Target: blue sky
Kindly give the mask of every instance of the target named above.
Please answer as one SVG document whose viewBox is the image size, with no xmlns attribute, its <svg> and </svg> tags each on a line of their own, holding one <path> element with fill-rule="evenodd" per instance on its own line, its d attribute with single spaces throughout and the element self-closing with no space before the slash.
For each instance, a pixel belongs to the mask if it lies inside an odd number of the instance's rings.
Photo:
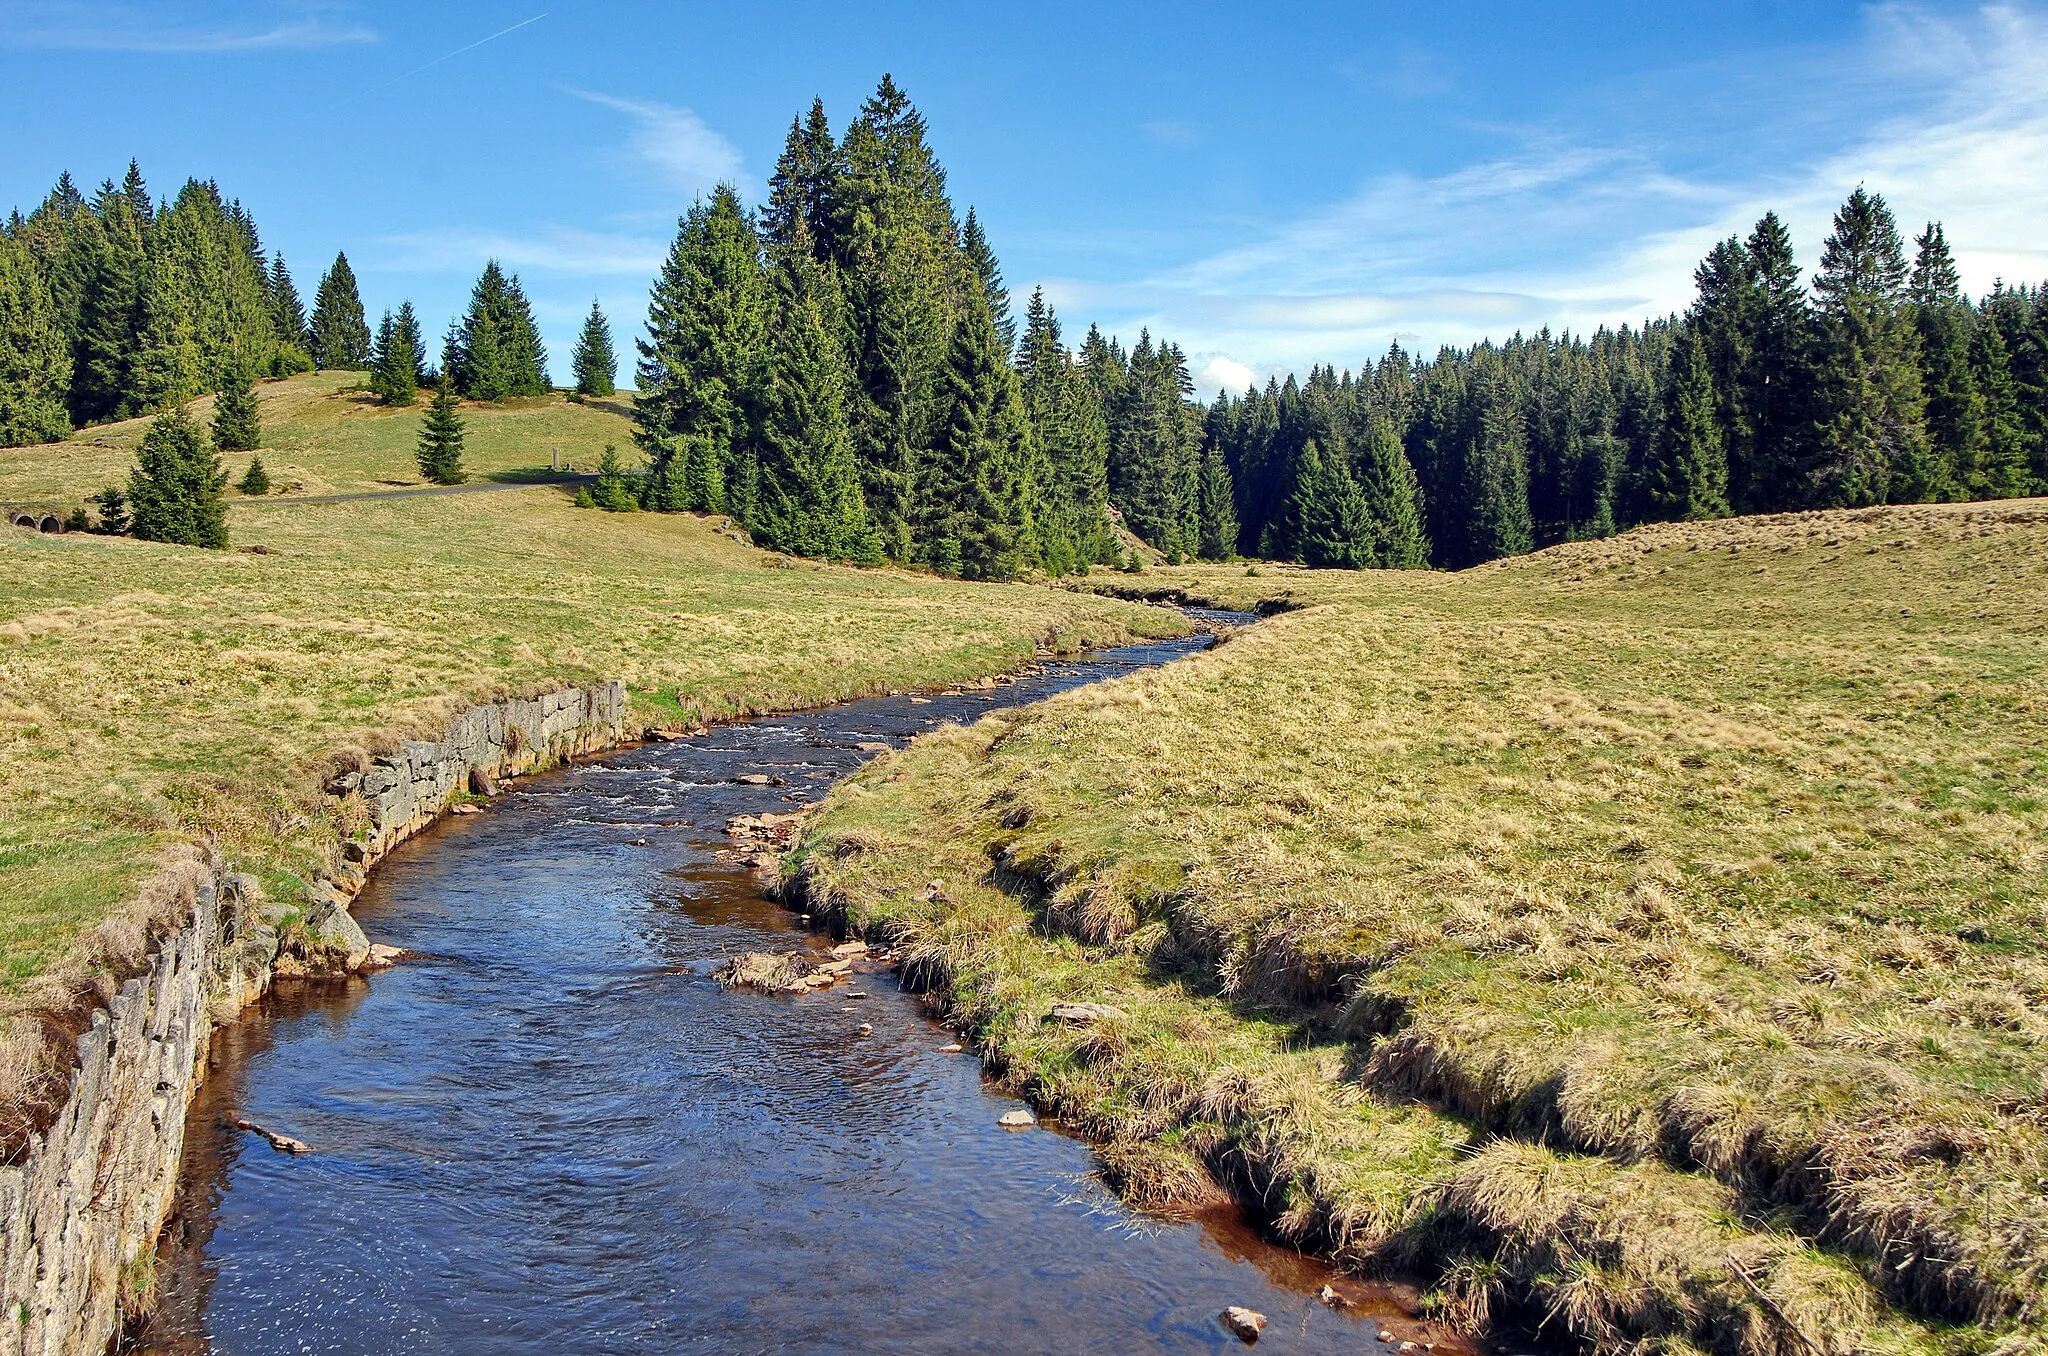
<svg viewBox="0 0 2048 1356">
<path fill-rule="evenodd" d="M 67 167 L 87 189 L 137 156 L 159 194 L 198 174 L 244 200 L 307 294 L 338 247 L 348 250 L 372 313 L 410 297 L 434 331 L 456 312 L 487 256 L 523 275 L 560 376 L 589 300 L 600 297 L 623 337 L 635 331 L 677 215 L 720 178 L 757 200 L 792 116 L 819 94 L 839 127 L 887 70 L 927 115 L 959 209 L 978 208 L 1019 298 L 1041 282 L 1076 339 L 1091 319 L 1131 340 L 1142 325 L 1181 342 L 1205 391 L 1324 361 L 1355 367 L 1396 339 L 1422 350 L 1546 325 L 1584 329 L 1684 307 L 1693 266 L 1710 243 L 1776 207 L 1811 265 L 1833 208 L 1860 181 L 1888 196 L 1904 224 L 1944 218 L 1971 290 L 2048 273 L 2048 5 L 1860 4 L 1774 0 L 1251 6 L 1044 4 L 1025 6 L 571 4 L 526 0 L 404 5 L 340 0 L 0 0 L 0 202 L 30 206 Z"/>
</svg>

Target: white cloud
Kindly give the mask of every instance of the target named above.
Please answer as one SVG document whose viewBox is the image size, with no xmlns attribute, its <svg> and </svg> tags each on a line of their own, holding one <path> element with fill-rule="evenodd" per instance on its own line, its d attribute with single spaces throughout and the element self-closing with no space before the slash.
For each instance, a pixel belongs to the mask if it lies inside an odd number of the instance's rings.
<svg viewBox="0 0 2048 1356">
<path fill-rule="evenodd" d="M 1609 117 L 1590 99 L 1584 126 L 1508 129 L 1505 152 L 1437 176 L 1383 175 L 1331 205 L 1149 278 L 1113 284 L 1049 280 L 1047 293 L 1129 336 L 1145 325 L 1197 354 L 1224 355 L 1251 372 L 1302 371 L 1318 360 L 1356 366 L 1397 338 L 1413 349 L 1532 331 L 1637 322 L 1690 304 L 1693 268 L 1715 240 L 1747 232 L 1764 210 L 1776 210 L 1790 225 L 1803 264 L 1814 265 L 1835 208 L 1859 182 L 1886 196 L 1906 232 L 1941 218 L 1969 289 L 1982 293 L 1996 277 L 2035 282 L 2048 275 L 2048 17 L 2006 5 L 1954 20 L 1896 4 L 1870 11 L 1865 36 L 1849 50 L 1660 76 L 1675 112 L 1665 124 Z M 1769 126 L 1790 146 L 1759 147 L 1753 125 L 1704 130 L 1688 99 L 1726 105 L 1741 80 L 1770 92 Z"/>
<path fill-rule="evenodd" d="M 1227 390 L 1233 395 L 1240 395 L 1248 388 L 1259 384 L 1258 375 L 1253 369 L 1223 354 L 1205 355 L 1191 355 L 1191 368 L 1198 397 L 1205 399 L 1218 390 Z"/>
<path fill-rule="evenodd" d="M 526 235 L 465 227 L 388 235 L 378 241 L 391 253 L 369 262 L 391 272 L 479 271 L 488 259 L 496 259 L 510 271 L 529 270 L 590 276 L 627 275 L 650 278 L 659 270 L 669 245 L 658 238 L 606 234 L 549 225 Z"/>
<path fill-rule="evenodd" d="M 311 14 L 278 22 L 164 23 L 161 9 L 126 4 L 84 3 L 79 0 L 30 0 L 0 5 L 0 44 L 16 47 L 174 54 L 233 53 L 313 48 L 377 42 L 377 34 L 366 26 L 332 23 Z"/>
<path fill-rule="evenodd" d="M 624 98 L 573 89 L 568 92 L 590 102 L 630 115 L 635 124 L 627 142 L 630 153 L 656 172 L 665 186 L 692 195 L 706 194 L 721 181 L 747 187 L 740 150 L 687 107 Z"/>
<path fill-rule="evenodd" d="M 1200 128 L 1192 122 L 1173 120 L 1156 120 L 1146 122 L 1141 125 L 1143 131 L 1152 139 L 1162 144 L 1179 148 L 1190 148 L 1201 144 Z"/>
</svg>

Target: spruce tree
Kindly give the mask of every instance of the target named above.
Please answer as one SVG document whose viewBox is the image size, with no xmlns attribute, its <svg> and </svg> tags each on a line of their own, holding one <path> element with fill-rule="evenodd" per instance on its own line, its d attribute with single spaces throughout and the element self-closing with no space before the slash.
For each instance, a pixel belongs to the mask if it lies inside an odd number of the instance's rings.
<svg viewBox="0 0 2048 1356">
<path fill-rule="evenodd" d="M 597 479 L 588 491 L 592 503 L 597 507 L 613 512 L 630 512 L 639 509 L 638 500 L 627 474 L 621 464 L 615 446 L 607 442 L 602 452 L 597 470 Z"/>
<path fill-rule="evenodd" d="M 1372 564 L 1372 525 L 1366 504 L 1341 455 L 1324 454 L 1313 437 L 1303 443 L 1293 459 L 1290 490 L 1283 507 L 1284 536 L 1290 547 L 1290 557 L 1314 568 L 1361 568 Z"/>
<path fill-rule="evenodd" d="M 836 245 L 838 228 L 836 195 L 843 162 L 821 100 L 814 100 L 807 118 L 793 119 L 783 151 L 770 178 L 768 203 L 761 216 L 764 243 L 783 248 L 796 241 L 801 230 L 813 255 L 821 261 L 840 257 Z"/>
<path fill-rule="evenodd" d="M 1015 352 L 1017 336 L 1016 324 L 1011 309 L 1009 291 L 1004 281 L 999 263 L 973 210 L 970 206 L 962 232 L 962 251 L 973 270 L 974 281 L 980 286 L 1002 351 L 1007 358 Z"/>
<path fill-rule="evenodd" d="M 259 457 L 253 457 L 245 474 L 236 487 L 240 494 L 250 497 L 266 497 L 271 491 L 271 482 Z"/>
<path fill-rule="evenodd" d="M 1917 337 L 1902 310 L 1908 271 L 1895 223 L 1881 196 L 1857 188 L 1838 214 L 1813 286 L 1820 303 L 1824 339 L 1816 379 L 1816 442 L 1806 467 L 1810 501 L 1819 506 L 1859 506 L 1928 493 L 1938 484 L 1927 439 Z"/>
<path fill-rule="evenodd" d="M 71 352 L 57 324 L 45 285 L 19 244 L 0 232 L 0 446 L 18 446 L 59 440 L 72 430 L 66 400 L 72 369 Z"/>
<path fill-rule="evenodd" d="M 139 446 L 136 467 L 131 471 L 128 490 L 131 534 L 140 539 L 220 549 L 228 545 L 224 491 L 228 478 L 203 430 L 179 406 L 154 419 Z"/>
<path fill-rule="evenodd" d="M 212 435 L 215 448 L 224 452 L 250 451 L 262 445 L 260 416 L 252 371 L 246 362 L 235 361 L 229 364 L 217 389 Z"/>
<path fill-rule="evenodd" d="M 1935 470 L 1929 484 L 1908 487 L 1914 498 L 1950 498 L 1967 491 L 1966 487 L 1977 478 L 1982 451 L 1983 411 L 1970 360 L 1974 314 L 1960 292 L 1960 280 L 1940 222 L 1929 222 L 1916 241 L 1916 255 L 1907 297 L 1919 340 L 1926 405 L 1926 425 Z"/>
<path fill-rule="evenodd" d="M 771 548 L 806 556 L 872 562 L 880 558 L 880 543 L 867 522 L 847 409 L 851 375 L 840 333 L 840 304 L 830 267 L 813 259 L 806 224 L 794 218 L 789 242 L 778 247 L 771 282 L 773 312 L 758 456 L 759 472 L 752 529 L 755 540 Z"/>
<path fill-rule="evenodd" d="M 1706 337 L 1689 327 L 1680 334 L 1666 378 L 1664 394 L 1664 420 L 1650 463 L 1647 490 L 1649 508 L 1656 519 L 1696 520 L 1726 516 L 1730 511 L 1726 495 L 1729 471 L 1724 434 L 1712 372 L 1708 362 Z"/>
<path fill-rule="evenodd" d="M 495 260 L 490 260 L 473 288 L 469 305 L 451 339 L 452 366 L 458 391 L 467 399 L 496 402 L 512 397 L 544 394 L 549 389 L 545 366 L 546 358 L 531 311 L 517 276 L 507 276 Z"/>
<path fill-rule="evenodd" d="M 462 466 L 464 437 L 463 422 L 458 412 L 458 397 L 449 373 L 449 365 L 445 360 L 442 372 L 423 422 L 416 449 L 416 459 L 422 476 L 434 484 L 448 485 L 461 484 L 467 478 Z"/>
<path fill-rule="evenodd" d="M 1004 359 L 990 316 L 978 296 L 969 296 L 955 327 L 946 369 L 947 410 L 940 439 L 920 466 L 918 543 L 921 554 L 937 571 L 975 579 L 1008 580 L 1036 561 L 1029 507 L 1035 490 L 1028 480 L 1030 430 L 1014 375 Z"/>
<path fill-rule="evenodd" d="M 646 340 L 640 342 L 634 421 L 636 437 L 649 463 L 646 482 L 648 507 L 730 513 L 743 524 L 749 523 L 756 464 L 754 443 L 762 395 L 768 309 L 759 242 L 734 189 L 721 184 L 708 203 L 699 201 L 684 218 L 650 299 Z"/>
<path fill-rule="evenodd" d="M 573 358 L 576 393 L 587 397 L 607 397 L 614 394 L 617 360 L 607 319 L 595 298 L 582 330 Z"/>
<path fill-rule="evenodd" d="M 388 310 L 381 321 L 375 347 L 370 388 L 385 405 L 402 407 L 414 404 L 423 376 L 423 338 L 416 313 L 408 299 L 395 316 Z"/>
<path fill-rule="evenodd" d="M 75 340 L 71 401 L 74 422 L 87 423 L 120 417 L 134 410 L 134 390 L 131 367 L 137 344 L 138 311 L 147 256 L 142 223 L 125 194 L 108 187 L 99 197 L 97 248 L 81 293 L 79 327 Z"/>
<path fill-rule="evenodd" d="M 1976 325 L 1970 356 L 1973 389 L 1981 394 L 1976 407 L 1979 424 L 1972 442 L 1978 452 L 1963 486 L 1971 498 L 2016 498 L 2033 492 L 2026 441 L 2019 405 L 2019 395 L 1999 325 L 1982 319 Z"/>
<path fill-rule="evenodd" d="M 353 272 L 344 253 L 340 253 L 319 284 L 308 332 L 312 358 L 319 369 L 361 370 L 368 365 L 372 339 Z"/>
<path fill-rule="evenodd" d="M 1149 332 L 1141 332 L 1140 342 L 1131 352 L 1127 371 L 1109 411 L 1109 495 L 1132 532 L 1161 552 L 1188 554 L 1197 543 L 1196 488 L 1200 442 L 1187 400 L 1192 388 L 1180 350 L 1168 343 L 1154 344 Z"/>
<path fill-rule="evenodd" d="M 1116 556 L 1116 542 L 1107 517 L 1107 422 L 1099 401 L 1062 343 L 1058 319 L 1037 289 L 1028 305 L 1026 330 L 1018 356 L 1018 372 L 1024 403 L 1043 465 L 1042 511 L 1037 524 L 1042 565 L 1049 573 L 1064 574 L 1087 564 L 1112 562 Z"/>
<path fill-rule="evenodd" d="M 294 281 L 282 254 L 273 255 L 268 276 L 268 291 L 274 328 L 281 343 L 301 351 L 307 351 L 310 347 L 306 314 Z"/>
<path fill-rule="evenodd" d="M 1232 481 L 1221 448 L 1212 444 L 1204 447 L 1198 489 L 1199 511 L 1199 531 L 1196 554 L 1209 561 L 1229 561 L 1236 553 L 1239 526 L 1236 514 Z"/>
<path fill-rule="evenodd" d="M 1373 417 L 1363 444 L 1357 478 L 1372 529 L 1371 565 L 1382 568 L 1407 569 L 1427 567 L 1430 549 L 1424 532 L 1418 479 L 1391 421 L 1384 416 Z"/>
<path fill-rule="evenodd" d="M 1528 502 L 1526 433 L 1506 375 L 1497 368 L 1482 373 L 1474 388 L 1478 414 L 1468 440 L 1464 477 L 1470 504 L 1470 519 L 1467 529 L 1467 564 L 1526 553 L 1534 544 L 1533 524 Z"/>
<path fill-rule="evenodd" d="M 1807 497 L 1799 482 L 1799 468 L 1806 459 L 1812 416 L 1812 371 L 1813 322 L 1789 233 L 1775 213 L 1764 214 L 1745 244 L 1757 289 L 1747 337 L 1748 358 L 1743 405 L 1751 420 L 1750 449 L 1741 482 L 1733 487 L 1734 503 L 1747 514 L 1803 505 Z"/>
</svg>

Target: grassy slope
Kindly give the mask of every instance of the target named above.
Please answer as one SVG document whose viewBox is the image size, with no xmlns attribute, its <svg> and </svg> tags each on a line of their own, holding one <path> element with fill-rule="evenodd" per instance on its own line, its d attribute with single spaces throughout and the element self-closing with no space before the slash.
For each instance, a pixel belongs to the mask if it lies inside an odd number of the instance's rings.
<svg viewBox="0 0 2048 1356">
<path fill-rule="evenodd" d="M 380 491 L 423 483 L 411 455 L 427 399 L 410 408 L 386 409 L 360 390 L 365 373 L 328 372 L 257 384 L 265 447 L 259 452 L 278 496 Z M 493 407 L 462 406 L 470 418 L 464 464 L 474 479 L 547 471 L 554 447 L 579 470 L 593 469 L 605 443 L 615 443 L 629 464 L 634 458 L 625 414 L 630 408 L 630 393 L 599 402 L 576 405 L 559 396 L 524 398 Z M 64 442 L 36 448 L 0 450 L 0 503 L 20 502 L 70 507 L 105 485 L 124 484 L 134 451 L 150 421 L 139 419 L 81 429 Z M 232 481 L 238 481 L 249 460 L 245 453 L 223 457 Z M 214 397 L 206 396 L 189 407 L 195 418 L 210 425 Z"/>
<path fill-rule="evenodd" d="M 1263 1204 L 1283 1234 L 1364 1266 L 1423 1259 L 1441 1271 L 1439 1304 L 1475 1324 L 1505 1302 L 1613 1351 L 1646 1334 L 1723 1351 L 2042 1349 L 2048 1276 L 2048 868 L 2048 504 L 2032 501 L 1665 526 L 1447 577 L 1192 569 L 1117 579 L 1242 604 L 1285 592 L 1304 605 L 1181 664 L 930 737 L 837 792 L 793 863 L 818 906 L 901 938 L 1011 1079 L 1106 1141 L 1105 1164 L 1137 1198 L 1166 1202 L 1200 1191 L 1199 1162 Z M 1043 1021 L 1055 999 L 1108 1001 L 1129 1016 L 1084 1028 Z M 1759 1306 L 1736 1264 L 1773 1298 Z"/>
<path fill-rule="evenodd" d="M 304 873 L 333 836 L 308 795 L 323 759 L 350 744 L 400 732 L 436 733 L 454 708 L 506 689 L 622 677 L 644 721 L 792 706 L 985 674 L 1022 661 L 1038 642 L 1107 641 L 1177 629 L 1178 619 L 1156 610 L 1035 588 L 958 585 L 900 572 L 848 570 L 774 558 L 688 516 L 611 515 L 573 509 L 560 489 L 534 487 L 487 494 L 318 505 L 234 505 L 231 551 L 214 552 L 79 535 L 47 537 L 0 527 L 0 1012 L 80 979 L 80 934 L 121 911 L 166 845 L 207 835 L 247 867 Z M 267 428 L 320 489 L 352 489 L 408 478 L 416 413 L 365 411 L 328 375 L 265 386 Z M 470 447 L 499 468 L 547 463 L 547 441 L 558 438 L 583 463 L 604 440 L 627 441 L 621 417 L 556 401 L 507 410 L 471 409 Z M 126 457 L 81 459 L 76 443 L 9 451 L 0 486 L 67 486 L 74 497 L 111 478 Z M 135 945 L 133 927 L 93 937 L 85 947 Z"/>
</svg>

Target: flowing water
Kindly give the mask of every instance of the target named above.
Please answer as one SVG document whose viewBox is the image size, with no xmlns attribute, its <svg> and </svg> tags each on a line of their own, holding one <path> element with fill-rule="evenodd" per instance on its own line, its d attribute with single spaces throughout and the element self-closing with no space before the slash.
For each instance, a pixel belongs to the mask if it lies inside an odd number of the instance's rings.
<svg viewBox="0 0 2048 1356">
<path fill-rule="evenodd" d="M 1389 1293 L 1333 1277 L 1308 1259 L 1263 1243 L 1233 1215 L 1175 1224 L 1131 1216 L 1092 1179 L 1087 1146 L 1056 1133 L 997 1126 L 1017 1102 L 999 1093 L 885 972 L 797 1000 L 721 991 L 712 974 L 731 952 L 825 944 L 763 898 L 721 832 L 726 818 L 812 802 L 867 757 L 861 742 L 899 744 L 934 725 L 1172 659 L 1204 643 L 1197 637 L 1057 661 L 994 691 L 876 699 L 722 727 L 697 740 L 636 747 L 524 781 L 480 816 L 449 819 L 386 858 L 355 906 L 369 935 L 422 955 L 369 979 L 285 985 L 214 1039 L 208 1081 L 189 1112 L 186 1176 L 159 1261 L 164 1307 L 138 1340 L 148 1351 L 236 1353 L 587 1353 L 633 1351 L 1229 1351 L 1238 1345 L 1216 1320 L 1224 1305 L 1246 1305 L 1271 1317 L 1261 1351 L 1378 1351 L 1381 1327 L 1422 1340 Z M 230 1111 L 313 1144 L 315 1153 L 288 1157 L 223 1122 Z M 1312 1298 L 1330 1280 L 1360 1305 L 1340 1314 Z M 737 784 L 749 772 L 775 776 L 778 787 Z"/>
</svg>

